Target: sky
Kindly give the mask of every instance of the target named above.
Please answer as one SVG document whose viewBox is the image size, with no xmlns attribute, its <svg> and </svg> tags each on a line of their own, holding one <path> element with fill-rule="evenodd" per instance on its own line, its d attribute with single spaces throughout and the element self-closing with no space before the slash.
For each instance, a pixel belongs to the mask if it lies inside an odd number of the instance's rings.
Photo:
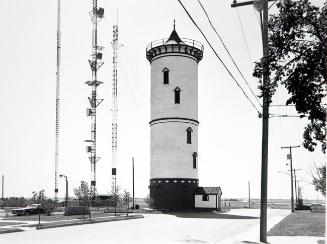
<svg viewBox="0 0 327 244">
<path fill-rule="evenodd" d="M 256 111 L 247 100 L 215 56 L 199 32 L 176 0 L 138 0 L 110 1 L 98 0 L 98 6 L 105 8 L 105 17 L 99 24 L 98 34 L 100 45 L 104 46 L 104 64 L 98 74 L 99 79 L 105 83 L 98 88 L 98 97 L 104 99 L 97 111 L 97 154 L 102 158 L 97 164 L 97 191 L 104 195 L 110 191 L 111 181 L 111 95 L 112 73 L 112 25 L 117 23 L 117 12 L 118 8 L 119 42 L 123 45 L 119 48 L 118 81 L 118 142 L 117 183 L 124 189 L 132 192 L 132 157 L 135 157 L 135 197 L 144 197 L 149 193 L 150 159 L 150 65 L 145 56 L 145 49 L 148 43 L 161 38 L 168 38 L 173 28 L 174 18 L 179 36 L 200 41 L 204 46 L 204 58 L 199 64 L 199 148 L 198 153 L 200 186 L 221 186 L 224 198 L 247 198 L 249 180 L 251 185 L 251 197 L 260 198 L 261 140 L 262 123 Z M 57 0 L 1 0 L 0 6 L 3 10 L 0 19 L 1 38 L 0 43 L 1 62 L 0 119 L 0 174 L 5 176 L 5 196 L 20 196 L 31 197 L 33 191 L 44 189 L 47 196 L 54 197 L 56 60 L 56 34 Z M 88 62 L 91 52 L 91 38 L 92 28 L 89 13 L 92 7 L 92 0 L 62 0 L 62 55 L 61 64 L 59 172 L 68 176 L 70 197 L 82 180 L 90 182 L 90 164 L 84 140 L 90 138 L 90 119 L 85 114 L 91 89 L 83 83 L 92 77 Z M 252 77 L 254 62 L 262 56 L 262 48 L 258 15 L 251 5 L 237 10 L 230 8 L 231 1 L 201 0 L 212 21 L 253 90 L 258 94 L 258 80 Z M 290 178 L 287 174 L 287 150 L 281 150 L 281 146 L 301 145 L 303 129 L 306 123 L 306 118 L 271 118 L 269 122 L 269 161 L 268 198 L 290 198 Z M 302 169 L 296 173 L 305 199 L 321 199 L 322 195 L 316 192 L 310 182 L 314 163 L 320 165 L 326 160 L 319 147 L 312 153 L 301 147 L 293 150 L 293 168 Z M 183 0 L 184 4 L 251 99 L 255 101 L 212 30 L 196 0 Z M 289 94 L 281 86 L 273 98 L 273 104 L 284 104 Z M 297 114 L 293 107 L 272 107 L 271 114 Z M 59 197 L 64 197 L 64 180 L 59 178 Z M 240 17 L 248 47 L 248 53 L 237 13 Z M 272 6 L 271 13 L 276 13 L 276 6 Z M 322 1 L 316 0 L 312 3 L 321 5 Z"/>
</svg>

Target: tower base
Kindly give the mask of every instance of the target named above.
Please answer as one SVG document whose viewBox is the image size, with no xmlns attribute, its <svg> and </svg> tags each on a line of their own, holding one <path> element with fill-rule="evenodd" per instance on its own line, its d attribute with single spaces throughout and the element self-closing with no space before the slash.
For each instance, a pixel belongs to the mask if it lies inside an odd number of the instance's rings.
<svg viewBox="0 0 327 244">
<path fill-rule="evenodd" d="M 155 209 L 184 210 L 193 209 L 195 208 L 194 201 L 194 195 L 196 190 L 198 186 L 198 179 L 178 178 L 155 178 L 150 180 L 150 197 L 151 201 L 150 203 L 151 207 Z"/>
</svg>

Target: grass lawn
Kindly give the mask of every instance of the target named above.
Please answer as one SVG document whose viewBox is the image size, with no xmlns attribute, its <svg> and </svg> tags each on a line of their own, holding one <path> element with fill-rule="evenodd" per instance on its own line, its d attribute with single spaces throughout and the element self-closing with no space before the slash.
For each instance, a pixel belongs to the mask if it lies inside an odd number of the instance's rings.
<svg viewBox="0 0 327 244">
<path fill-rule="evenodd" d="M 313 213 L 310 211 L 297 211 L 292 213 L 286 217 L 280 222 L 271 229 L 268 233 L 268 235 L 273 236 L 321 236 L 321 237 L 325 236 L 324 229 L 325 231 L 325 213 Z"/>
</svg>

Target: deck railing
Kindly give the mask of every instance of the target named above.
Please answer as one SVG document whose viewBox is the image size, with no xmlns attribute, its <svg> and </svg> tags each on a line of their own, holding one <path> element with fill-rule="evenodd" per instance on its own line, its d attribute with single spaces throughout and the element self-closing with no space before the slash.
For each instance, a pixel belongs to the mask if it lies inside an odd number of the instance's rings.
<svg viewBox="0 0 327 244">
<path fill-rule="evenodd" d="M 204 48 L 202 44 L 199 42 L 198 41 L 186 38 L 181 38 L 182 42 L 183 43 L 178 43 L 182 45 L 183 44 L 194 47 L 202 51 L 203 51 Z M 146 48 L 146 52 L 147 52 L 151 49 L 155 47 L 156 47 L 160 46 L 165 45 L 168 40 L 169 39 L 163 38 L 165 39 L 160 39 L 152 42 L 148 44 Z M 168 43 L 167 45 L 169 45 Z"/>
</svg>

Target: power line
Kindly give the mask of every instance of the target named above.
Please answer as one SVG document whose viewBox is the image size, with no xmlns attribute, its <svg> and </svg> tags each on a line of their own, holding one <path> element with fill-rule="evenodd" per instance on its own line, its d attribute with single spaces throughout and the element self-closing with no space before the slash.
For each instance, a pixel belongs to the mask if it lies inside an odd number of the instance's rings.
<svg viewBox="0 0 327 244">
<path fill-rule="evenodd" d="M 285 105 L 281 104 L 276 104 L 274 105 L 275 104 L 269 106 L 276 107 L 293 107 L 297 105 L 294 104 Z M 321 106 L 326 106 L 327 104 L 321 104 Z"/>
<path fill-rule="evenodd" d="M 269 6 L 268 11 L 272 6 L 273 8 L 274 4 L 278 1 L 276 0 Z"/>
<path fill-rule="evenodd" d="M 274 104 L 269 106 L 276 107 L 293 107 L 296 105 L 292 104 L 287 105 L 279 104 Z"/>
<path fill-rule="evenodd" d="M 258 16 L 256 11 L 255 8 L 253 8 L 253 12 L 256 18 L 260 29 L 262 28 L 261 25 L 261 20 L 259 18 L 259 16 Z"/>
<path fill-rule="evenodd" d="M 238 9 L 236 7 L 236 10 L 238 17 L 239 22 L 241 27 L 243 39 L 245 43 L 247 52 L 251 66 L 253 65 L 252 57 L 251 56 L 248 45 L 247 40 L 245 34 L 245 33 L 242 22 Z"/>
<path fill-rule="evenodd" d="M 200 28 L 196 23 L 183 4 L 180 0 L 177 1 L 181 4 L 181 5 L 186 13 L 193 23 L 201 33 L 204 38 L 214 53 L 226 70 L 231 77 L 235 82 L 236 84 L 241 90 L 244 95 L 251 104 L 255 109 L 258 113 L 259 115 L 261 114 L 258 109 L 253 103 L 252 101 L 247 95 L 243 89 L 239 84 L 235 78 L 225 64 L 219 56 L 215 50 L 212 46 L 203 32 Z"/>
<path fill-rule="evenodd" d="M 268 116 L 272 118 L 273 117 L 282 117 L 297 118 L 295 117 L 302 118 L 307 117 L 309 116 L 303 115 L 293 115 L 281 114 L 283 115 L 275 114 L 271 114 Z"/>
<path fill-rule="evenodd" d="M 260 105 L 261 107 L 261 104 L 258 98 L 253 91 L 251 87 L 240 70 L 234 59 L 229 51 L 222 38 L 217 31 L 212 23 L 208 14 L 201 2 L 202 1 L 198 0 L 198 4 L 199 3 L 207 18 L 210 24 L 210 25 L 218 37 L 233 63 L 242 77 L 246 84 L 257 101 Z M 251 62 L 251 57 L 250 60 Z"/>
</svg>

